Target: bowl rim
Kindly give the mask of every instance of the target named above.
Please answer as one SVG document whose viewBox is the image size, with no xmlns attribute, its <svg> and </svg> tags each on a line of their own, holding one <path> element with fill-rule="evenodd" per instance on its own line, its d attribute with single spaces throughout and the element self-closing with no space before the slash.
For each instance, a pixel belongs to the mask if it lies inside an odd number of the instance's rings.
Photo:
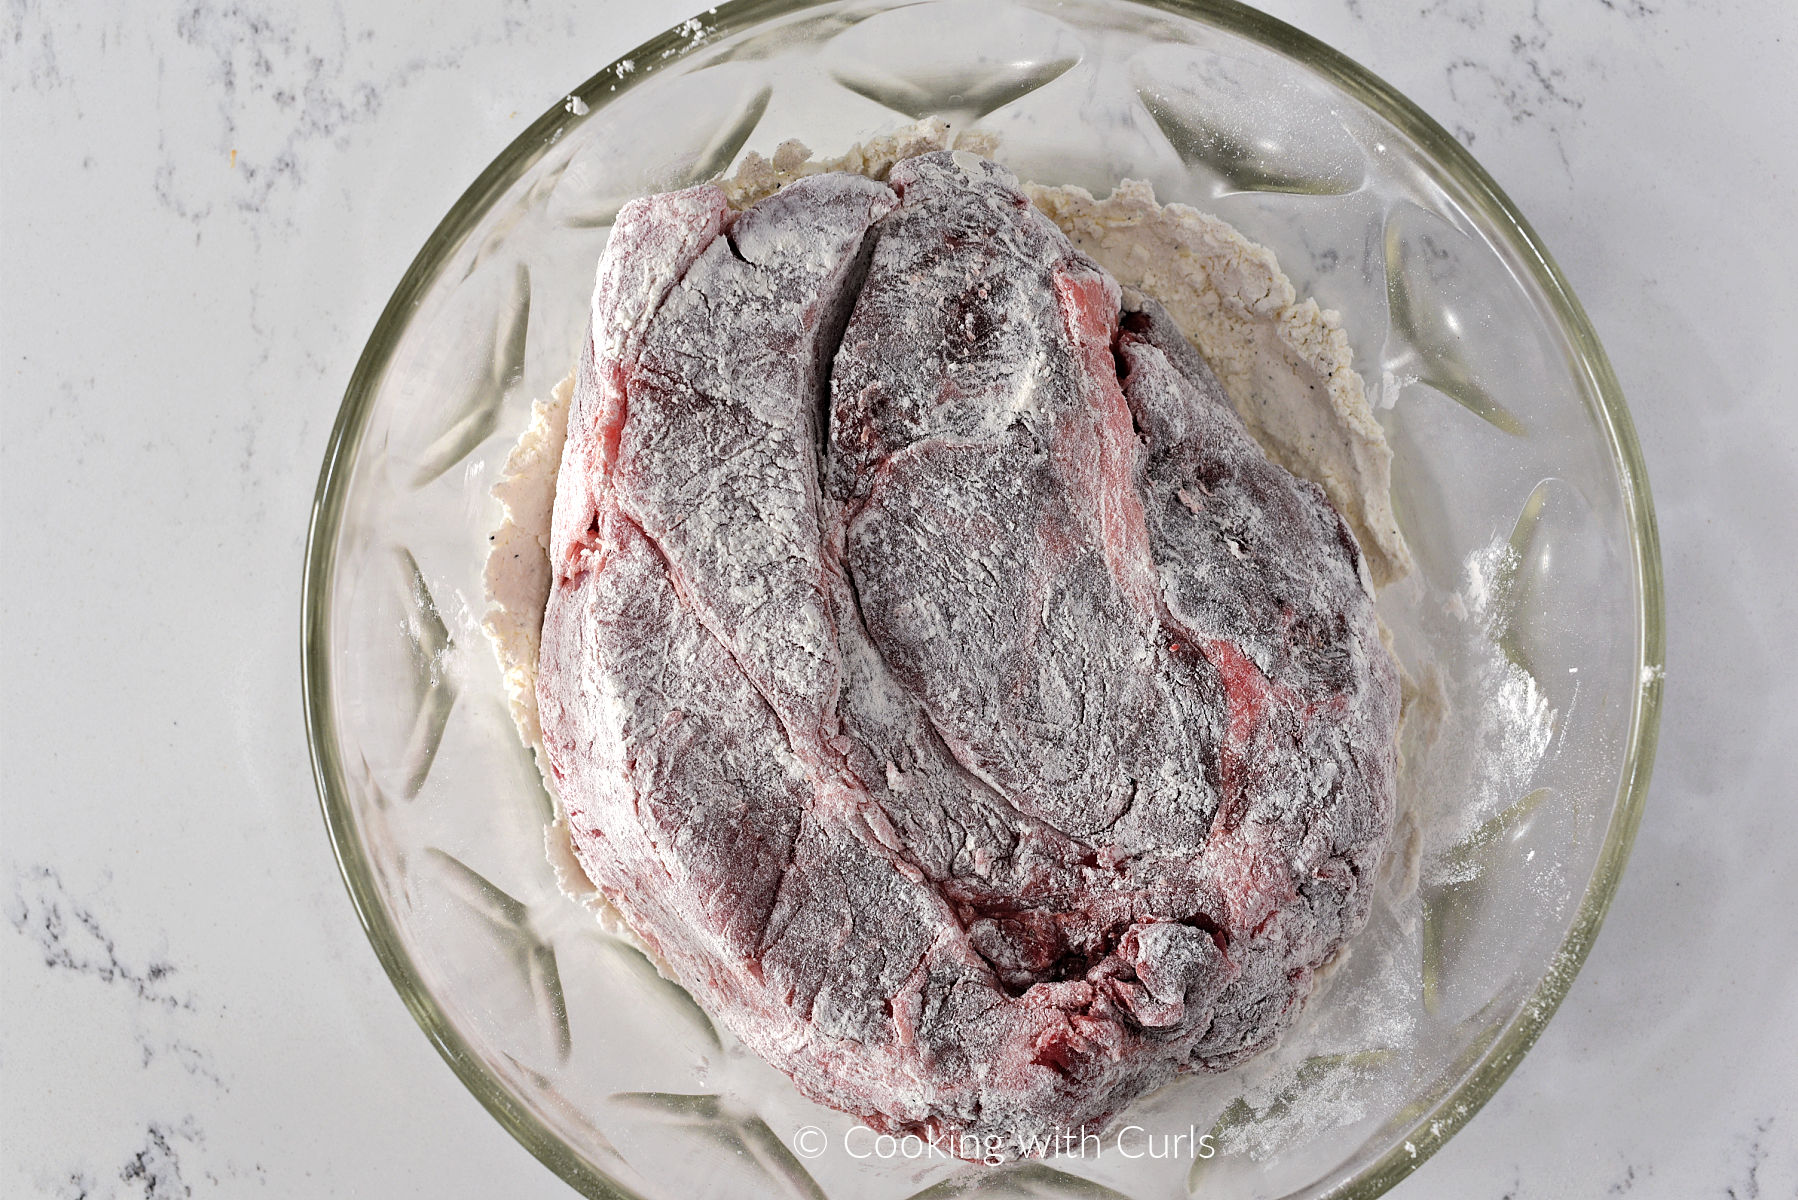
<svg viewBox="0 0 1798 1200">
<path fill-rule="evenodd" d="M 1409 99 L 1365 67 L 1292 25 L 1233 0 L 1111 0 L 1184 18 L 1244 37 L 1319 73 L 1414 141 L 1438 170 L 1458 184 L 1478 216 L 1509 243 L 1548 299 L 1575 352 L 1575 369 L 1599 404 L 1599 418 L 1623 490 L 1637 605 L 1637 659 L 1639 674 L 1615 806 L 1578 910 L 1544 975 L 1452 1090 L 1416 1117 L 1391 1151 L 1321 1193 L 1336 1200 L 1369 1200 L 1384 1193 L 1424 1163 L 1473 1117 L 1515 1069 L 1563 1000 L 1587 956 L 1614 896 L 1644 809 L 1658 735 L 1665 656 L 1664 599 L 1658 531 L 1642 454 L 1619 382 L 1588 317 L 1557 264 L 1515 205 L 1461 143 Z M 384 371 L 418 301 L 489 207 L 555 144 L 569 125 L 691 54 L 765 21 L 836 4 L 841 0 L 732 0 L 655 36 L 607 65 L 530 124 L 480 173 L 427 238 L 378 318 L 351 376 L 327 444 L 309 519 L 301 601 L 301 685 L 311 764 L 333 853 L 361 925 L 396 991 L 431 1043 L 476 1098 L 529 1152 L 585 1196 L 630 1198 L 631 1192 L 592 1165 L 515 1098 L 504 1081 L 484 1065 L 426 987 L 382 901 L 348 797 L 345 766 L 332 717 L 329 598 L 350 474 Z"/>
</svg>

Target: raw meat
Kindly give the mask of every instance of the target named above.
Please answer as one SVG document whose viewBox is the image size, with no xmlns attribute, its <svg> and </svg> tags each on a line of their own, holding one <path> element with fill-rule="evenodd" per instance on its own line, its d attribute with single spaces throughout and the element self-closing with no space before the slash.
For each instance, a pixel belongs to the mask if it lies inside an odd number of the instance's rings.
<svg viewBox="0 0 1798 1200">
<path fill-rule="evenodd" d="M 811 1096 L 886 1130 L 916 1132 L 965 1157 L 1007 1158 L 1082 1124 L 1089 1130 L 1178 1071 L 1227 1068 L 1271 1044 L 1310 990 L 1313 971 L 1365 922 L 1371 878 L 1391 825 L 1398 678 L 1380 639 L 1355 540 L 1319 490 L 1266 461 L 1202 360 L 1152 302 L 1121 290 L 1027 202 L 1008 173 L 978 156 L 946 151 L 899 163 L 886 185 L 839 173 L 799 180 L 738 216 L 711 185 L 627 205 L 602 262 L 558 486 L 538 688 L 545 744 L 584 869 L 702 1004 Z"/>
</svg>

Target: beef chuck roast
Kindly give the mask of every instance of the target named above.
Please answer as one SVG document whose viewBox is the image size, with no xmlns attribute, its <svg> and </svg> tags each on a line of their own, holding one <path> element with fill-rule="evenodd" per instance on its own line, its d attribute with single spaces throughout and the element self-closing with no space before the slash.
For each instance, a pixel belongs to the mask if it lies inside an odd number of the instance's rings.
<svg viewBox="0 0 1798 1200">
<path fill-rule="evenodd" d="M 1015 1154 L 1047 1134 L 1097 1124 L 1179 1071 L 1236 1064 L 1272 1043 L 1310 989 L 1313 970 L 1365 922 L 1369 885 L 1391 823 L 1398 691 L 1350 533 L 1318 489 L 1271 464 L 1246 433 L 1206 364 L 1153 303 L 1120 288 L 1028 203 L 1002 167 L 946 151 L 900 163 L 886 185 L 838 173 L 801 180 L 738 216 L 711 185 L 637 201 L 622 212 L 602 261 L 558 489 L 538 688 L 545 743 L 584 868 L 703 1005 L 813 1097 L 887 1130 L 919 1132 L 967 1155 Z"/>
</svg>

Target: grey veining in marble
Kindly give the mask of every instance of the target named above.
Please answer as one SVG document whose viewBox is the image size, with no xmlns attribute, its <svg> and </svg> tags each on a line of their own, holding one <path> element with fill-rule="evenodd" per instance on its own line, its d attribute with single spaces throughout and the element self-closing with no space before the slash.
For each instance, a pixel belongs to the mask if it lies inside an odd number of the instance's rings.
<svg viewBox="0 0 1798 1200">
<path fill-rule="evenodd" d="M 0 530 L 7 568 L 0 576 L 0 1007 L 0 1195 L 66 1197 L 567 1196 L 459 1086 L 402 1008 L 355 924 L 318 818 L 302 731 L 297 675 L 301 547 L 315 476 L 338 400 L 366 334 L 419 244 L 491 156 L 575 81 L 688 12 L 619 0 L 455 0 L 439 5 L 14 0 L 0 15 Z M 1798 1196 L 1798 882 L 1794 785 L 1798 471 L 1798 241 L 1790 199 L 1798 187 L 1798 8 L 1779 0 L 1272 0 L 1267 8 L 1373 68 L 1455 132 L 1527 213 L 1593 316 L 1632 402 L 1663 524 L 1670 626 L 1665 723 L 1654 787 L 1631 867 L 1594 953 L 1543 1039 L 1484 1112 L 1394 1196 L 1529 1200 L 1593 1196 L 1763 1198 Z"/>
</svg>

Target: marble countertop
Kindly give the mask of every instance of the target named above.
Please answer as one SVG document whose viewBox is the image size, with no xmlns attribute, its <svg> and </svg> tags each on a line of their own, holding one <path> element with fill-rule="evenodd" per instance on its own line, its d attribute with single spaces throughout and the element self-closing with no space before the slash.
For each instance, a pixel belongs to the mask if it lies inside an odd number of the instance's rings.
<svg viewBox="0 0 1798 1200">
<path fill-rule="evenodd" d="M 422 21 L 414 5 L 185 0 L 180 5 L 15 1 L 0 18 L 0 339 L 4 375 L 4 727 L 0 734 L 0 1195 L 62 1197 L 569 1196 L 447 1071 L 397 999 L 355 921 L 318 818 L 300 713 L 298 588 L 306 520 L 327 433 L 363 339 L 417 247 L 468 181 L 533 117 L 598 66 L 687 13 L 623 0 L 451 0 Z M 1662 525 L 1669 619 L 1665 717 L 1654 784 L 1633 859 L 1597 948 L 1537 1047 L 1472 1125 L 1392 1194 L 1400 1198 L 1789 1197 L 1798 1194 L 1797 806 L 1786 752 L 1798 744 L 1797 613 L 1798 350 L 1797 91 L 1781 84 L 1798 54 L 1798 11 L 1784 0 L 1272 0 L 1269 10 L 1363 61 L 1457 133 L 1516 200 L 1564 267 L 1615 360 L 1643 441 Z"/>
</svg>

